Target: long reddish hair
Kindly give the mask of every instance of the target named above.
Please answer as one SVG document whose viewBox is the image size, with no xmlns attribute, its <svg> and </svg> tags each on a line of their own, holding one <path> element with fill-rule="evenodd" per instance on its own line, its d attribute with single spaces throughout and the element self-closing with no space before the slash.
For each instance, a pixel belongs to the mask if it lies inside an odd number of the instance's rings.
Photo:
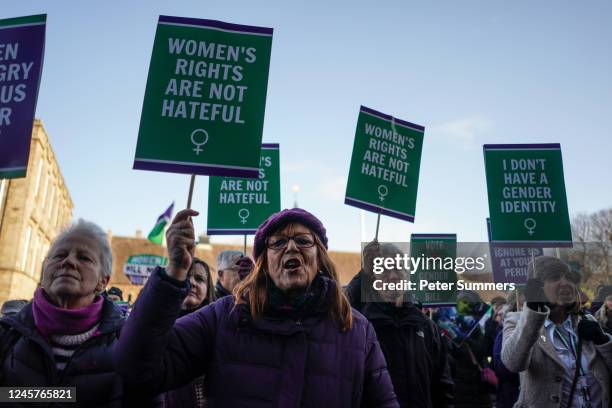
<svg viewBox="0 0 612 408">
<path fill-rule="evenodd" d="M 262 316 L 265 307 L 268 300 L 268 289 L 272 282 L 266 270 L 267 260 L 267 250 L 264 250 L 260 256 L 256 259 L 254 270 L 240 283 L 234 291 L 235 304 L 247 304 L 254 321 Z M 332 296 L 331 306 L 329 312 L 329 317 L 335 321 L 340 327 L 341 331 L 349 331 L 352 327 L 352 312 L 350 304 L 348 300 L 342 291 L 336 269 L 325 248 L 317 235 L 313 233 L 317 250 L 317 261 L 320 272 L 334 280 L 336 284 Z"/>
</svg>

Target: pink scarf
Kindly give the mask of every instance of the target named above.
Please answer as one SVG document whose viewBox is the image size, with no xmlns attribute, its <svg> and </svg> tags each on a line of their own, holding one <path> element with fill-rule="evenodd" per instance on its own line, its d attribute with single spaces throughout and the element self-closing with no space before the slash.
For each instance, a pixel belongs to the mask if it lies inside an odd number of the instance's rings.
<svg viewBox="0 0 612 408">
<path fill-rule="evenodd" d="M 102 314 L 103 298 L 100 296 L 96 296 L 92 304 L 83 308 L 77 309 L 62 309 L 50 303 L 42 288 L 38 288 L 35 292 L 32 304 L 34 322 L 37 328 L 44 336 L 55 335 L 70 335 L 79 334 L 87 331 L 100 321 Z"/>
</svg>

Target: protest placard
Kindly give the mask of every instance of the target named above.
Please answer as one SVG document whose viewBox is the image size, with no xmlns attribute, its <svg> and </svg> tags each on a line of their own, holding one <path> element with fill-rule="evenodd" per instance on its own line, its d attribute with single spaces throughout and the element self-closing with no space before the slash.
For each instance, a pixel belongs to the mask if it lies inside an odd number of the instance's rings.
<svg viewBox="0 0 612 408">
<path fill-rule="evenodd" d="M 26 176 L 32 130 L 33 126 L 43 61 L 45 40 L 46 14 L 0 20 L 0 178 L 18 178 Z"/>
<path fill-rule="evenodd" d="M 487 228 L 490 242 L 489 244 L 491 256 L 491 264 L 494 283 L 505 283 L 526 284 L 528 276 L 528 266 L 532 259 L 543 254 L 543 249 L 536 247 L 527 248 L 523 247 L 516 247 L 506 244 L 501 245 L 491 242 L 490 227 L 490 221 L 487 217 Z"/>
<path fill-rule="evenodd" d="M 411 234 L 410 258 L 421 258 L 420 266 L 415 270 L 410 279 L 416 283 L 418 289 L 415 293 L 416 300 L 427 306 L 433 307 L 454 306 L 456 302 L 457 285 L 457 274 L 455 270 L 455 261 L 457 250 L 457 239 L 456 234 Z M 433 284 L 424 286 L 423 281 Z M 429 287 L 436 287 L 436 289 L 429 289 Z"/>
<path fill-rule="evenodd" d="M 524 247 L 548 247 L 571 246 L 572 238 L 567 203 L 560 144 L 498 144 L 483 146 L 487 184 L 491 230 L 491 242 L 502 244 L 513 244 Z"/>
<path fill-rule="evenodd" d="M 424 132 L 423 127 L 362 106 L 359 113 L 345 197 L 345 204 L 414 223 L 419 173 Z"/>
<path fill-rule="evenodd" d="M 246 235 L 255 233 L 259 225 L 272 214 L 280 211 L 280 173 L 279 144 L 262 144 L 261 151 L 259 175 L 259 179 L 251 179 L 210 176 L 208 202 L 208 216 L 207 235 Z"/>
<path fill-rule="evenodd" d="M 273 30 L 269 28 L 239 25 L 210 20 L 160 16 L 155 38 L 143 106 L 134 164 L 135 169 L 193 174 L 256 178 L 258 174 Z"/>
<path fill-rule="evenodd" d="M 146 281 L 156 267 L 160 266 L 165 267 L 169 260 L 163 256 L 147 254 L 130 255 L 124 267 L 124 273 L 128 278 L 132 284 L 139 285 L 144 285 Z"/>
</svg>

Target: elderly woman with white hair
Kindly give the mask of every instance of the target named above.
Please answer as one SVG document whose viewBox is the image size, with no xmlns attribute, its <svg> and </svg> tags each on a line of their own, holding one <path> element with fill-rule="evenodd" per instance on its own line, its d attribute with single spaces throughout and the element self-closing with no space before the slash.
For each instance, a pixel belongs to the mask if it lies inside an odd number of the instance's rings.
<svg viewBox="0 0 612 408">
<path fill-rule="evenodd" d="M 76 387 L 76 391 L 61 396 L 76 398 L 77 406 L 121 406 L 129 401 L 132 396 L 124 388 L 120 377 L 115 373 L 112 357 L 112 352 L 124 321 L 121 311 L 110 301 L 101 296 L 110 278 L 112 270 L 112 255 L 110 245 L 105 232 L 95 224 L 81 219 L 60 234 L 52 244 L 43 265 L 41 286 L 35 291 L 33 299 L 15 316 L 3 318 L 0 322 L 0 386 L 34 387 L 48 386 L 59 387 Z"/>
</svg>

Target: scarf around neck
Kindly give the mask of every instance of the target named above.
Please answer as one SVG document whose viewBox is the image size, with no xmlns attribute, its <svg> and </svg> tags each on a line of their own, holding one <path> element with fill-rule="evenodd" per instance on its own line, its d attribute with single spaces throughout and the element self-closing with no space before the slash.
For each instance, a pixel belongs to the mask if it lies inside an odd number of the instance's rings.
<svg viewBox="0 0 612 408">
<path fill-rule="evenodd" d="M 92 304 L 82 308 L 76 309 L 62 309 L 52 304 L 48 299 L 42 288 L 38 288 L 35 292 L 32 304 L 34 322 L 37 328 L 44 336 L 48 337 L 51 335 L 72 335 L 85 332 L 90 329 L 101 320 L 102 314 L 103 298 L 100 296 L 96 296 Z"/>
<path fill-rule="evenodd" d="M 296 297 L 292 297 L 288 296 L 271 282 L 268 291 L 268 300 L 267 311 L 269 315 L 277 317 L 302 318 L 309 317 L 327 312 L 326 306 L 329 301 L 330 289 L 334 281 L 318 272 L 311 284 L 309 291 Z"/>
</svg>

